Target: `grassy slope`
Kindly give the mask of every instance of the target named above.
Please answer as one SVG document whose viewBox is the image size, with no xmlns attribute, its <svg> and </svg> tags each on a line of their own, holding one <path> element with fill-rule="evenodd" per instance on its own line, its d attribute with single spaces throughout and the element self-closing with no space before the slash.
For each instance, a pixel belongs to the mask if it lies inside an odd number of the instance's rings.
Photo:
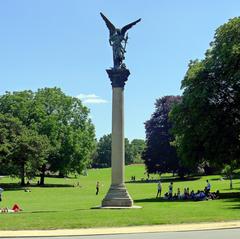
<svg viewBox="0 0 240 239">
<path fill-rule="evenodd" d="M 175 223 L 232 220 L 240 219 L 240 202 L 239 195 L 233 198 L 209 201 L 195 202 L 186 201 L 182 202 L 176 201 L 172 202 L 164 201 L 159 201 L 155 199 L 157 184 L 140 182 L 136 183 L 126 183 L 127 187 L 136 204 L 142 206 L 142 209 L 110 210 L 89 209 L 102 203 L 101 202 L 109 187 L 110 175 L 110 169 L 94 169 L 89 171 L 89 176 L 82 176 L 77 179 L 61 179 L 47 178 L 47 183 L 57 186 L 41 188 L 37 187 L 32 187 L 29 193 L 19 189 L 6 190 L 3 194 L 3 200 L 0 204 L 0 207 L 11 207 L 16 201 L 25 210 L 17 214 L 0 214 L 0 229 L 32 229 L 41 228 L 41 229 L 54 228 L 104 227 L 119 226 Z M 239 180 L 234 180 L 234 190 L 229 191 L 229 182 L 219 180 L 219 176 L 206 177 L 211 180 L 213 190 L 219 189 L 223 193 L 235 193 L 239 192 Z M 183 192 L 184 186 L 195 190 L 204 188 L 206 176 L 196 180 L 179 182 L 174 182 L 174 192 L 179 186 Z M 144 166 L 138 165 L 126 167 L 126 180 L 129 180 L 135 174 L 137 181 L 144 177 Z M 0 180 L 0 186 L 5 187 L 5 183 L 14 183 L 16 180 L 5 178 Z M 95 194 L 95 187 L 96 181 L 100 181 L 100 193 L 97 197 Z M 163 184 L 163 191 L 166 192 L 169 184 L 168 179 Z M 82 187 L 73 187 L 78 181 Z"/>
</svg>

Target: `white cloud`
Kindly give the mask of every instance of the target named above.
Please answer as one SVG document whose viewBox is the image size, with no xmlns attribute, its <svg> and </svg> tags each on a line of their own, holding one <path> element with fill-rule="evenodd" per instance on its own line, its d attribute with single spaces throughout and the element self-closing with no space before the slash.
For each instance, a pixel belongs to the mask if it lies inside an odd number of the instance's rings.
<svg viewBox="0 0 240 239">
<path fill-rule="evenodd" d="M 94 94 L 80 94 L 76 97 L 80 99 L 81 99 L 84 104 L 104 104 L 108 102 L 107 100 L 103 99 L 100 97 Z"/>
</svg>

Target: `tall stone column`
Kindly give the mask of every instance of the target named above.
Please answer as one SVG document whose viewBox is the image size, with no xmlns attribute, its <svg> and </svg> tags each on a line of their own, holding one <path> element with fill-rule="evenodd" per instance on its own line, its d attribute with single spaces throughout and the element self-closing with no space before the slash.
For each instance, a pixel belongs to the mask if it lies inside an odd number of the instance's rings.
<svg viewBox="0 0 240 239">
<path fill-rule="evenodd" d="M 106 70 L 111 81 L 112 87 L 112 151 L 111 158 L 112 168 L 111 185 L 109 190 L 102 202 L 102 207 L 133 207 L 133 201 L 128 193 L 124 183 L 124 175 L 125 159 L 124 126 L 124 86 L 130 74 L 129 70 L 124 68 L 117 69 L 113 68 L 113 69 Z"/>
</svg>

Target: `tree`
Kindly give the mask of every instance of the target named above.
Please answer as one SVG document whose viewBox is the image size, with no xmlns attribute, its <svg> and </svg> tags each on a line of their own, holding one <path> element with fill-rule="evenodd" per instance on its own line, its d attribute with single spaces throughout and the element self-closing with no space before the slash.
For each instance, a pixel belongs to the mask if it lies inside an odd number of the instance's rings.
<svg viewBox="0 0 240 239">
<path fill-rule="evenodd" d="M 97 144 L 96 154 L 94 156 L 93 160 L 92 167 L 97 168 L 102 168 L 111 167 L 111 148 L 112 138 L 111 134 L 106 134 L 108 135 L 103 135 L 99 140 Z M 133 155 L 131 147 L 131 144 L 130 144 L 128 139 L 126 137 L 125 140 L 125 164 L 128 164 L 126 165 L 133 163 Z"/>
<path fill-rule="evenodd" d="M 132 164 L 134 161 L 134 157 L 131 144 L 130 143 L 128 139 L 129 138 L 125 138 L 125 164 L 128 165 Z"/>
<path fill-rule="evenodd" d="M 131 142 L 131 146 L 133 157 L 133 163 L 141 163 L 143 162 L 142 158 L 142 154 L 146 146 L 145 141 L 141 139 L 133 139 Z"/>
<path fill-rule="evenodd" d="M 171 119 L 173 123 L 173 130 L 178 153 L 184 164 L 192 167 L 196 167 L 203 162 L 207 162 L 211 165 L 221 167 L 226 164 L 229 164 L 236 159 L 239 163 L 240 155 L 240 144 L 239 140 L 240 132 L 240 112 L 239 108 L 240 100 L 240 43 L 239 39 L 240 35 L 240 17 L 231 20 L 217 29 L 215 35 L 214 40 L 210 45 L 210 49 L 207 50 L 205 58 L 201 61 L 197 60 L 190 62 L 188 70 L 182 82 L 183 96 L 182 101 L 179 105 L 175 106 L 171 113 Z"/>
<path fill-rule="evenodd" d="M 46 161 L 46 157 L 48 156 L 49 148 L 50 148 L 48 138 L 45 136 L 39 135 L 34 131 L 28 129 L 24 127 L 20 135 L 16 139 L 14 143 L 14 149 L 11 153 L 9 158 L 10 158 L 12 166 L 14 169 L 13 175 L 21 178 L 21 185 L 25 185 L 25 176 L 29 179 L 35 177 L 41 167 Z"/>
<path fill-rule="evenodd" d="M 1 168 L 1 172 L 4 173 L 7 171 L 10 172 L 11 166 L 10 168 L 9 156 L 14 149 L 14 142 L 16 138 L 16 136 L 20 134 L 23 126 L 22 125 L 20 121 L 16 118 L 9 116 L 1 114 L 0 115 L 0 158 Z"/>
<path fill-rule="evenodd" d="M 80 100 L 71 96 L 67 96 L 58 88 L 43 88 L 45 89 L 40 89 L 35 93 L 28 91 L 16 92 L 10 93 L 8 92 L 4 95 L 0 97 L 0 113 L 4 114 L 8 114 L 19 119 L 23 125 L 29 129 L 34 131 L 40 136 L 46 136 L 48 139 L 51 146 L 47 157 L 44 164 L 41 165 L 40 184 L 44 184 L 45 173 L 47 169 L 52 172 L 59 172 L 60 175 L 66 175 L 69 173 L 79 173 L 90 164 L 91 155 L 95 146 L 95 130 L 91 121 L 88 117 L 89 111 L 87 107 L 83 106 Z"/>
<path fill-rule="evenodd" d="M 233 188 L 233 184 L 232 180 L 234 172 L 235 168 L 236 170 L 236 165 L 237 165 L 236 161 L 235 161 L 231 162 L 231 164 L 225 165 L 224 166 L 223 171 L 222 169 L 222 174 L 224 174 L 228 179 L 229 177 L 230 186 L 230 190 L 234 189 Z"/>
<path fill-rule="evenodd" d="M 176 172 L 179 168 L 179 159 L 177 156 L 175 148 L 169 143 L 175 139 L 170 131 L 172 127 L 171 123 L 168 116 L 170 111 L 174 104 L 180 103 L 181 97 L 179 96 L 166 96 L 157 100 L 155 104 L 156 109 L 149 120 L 145 122 L 146 138 L 146 147 L 143 153 L 143 157 L 148 173 L 153 173 Z"/>
<path fill-rule="evenodd" d="M 97 148 L 95 158 L 94 158 L 92 166 L 95 168 L 102 168 L 111 167 L 111 134 L 106 134 L 108 135 L 103 135 L 99 140 L 97 144 Z"/>
<path fill-rule="evenodd" d="M 0 114 L 0 129 L 1 137 L 0 141 L 1 145 L 0 150 L 0 157 L 1 165 L 4 165 L 5 168 L 8 169 L 10 174 L 21 178 L 21 185 L 25 185 L 25 177 L 30 178 L 35 176 L 38 170 L 44 162 L 49 150 L 49 142 L 46 136 L 42 136 L 38 135 L 34 130 L 30 130 L 23 125 L 19 119 L 13 117 Z"/>
<path fill-rule="evenodd" d="M 32 127 L 34 122 L 32 116 L 31 118 L 31 114 L 33 109 L 33 104 L 34 94 L 32 91 L 24 90 L 26 91 L 12 92 L 7 92 L 3 95 L 0 96 L 0 113 L 5 115 L 7 114 L 19 119 L 22 123 L 24 125 L 28 127 Z"/>
<path fill-rule="evenodd" d="M 37 129 L 39 133 L 48 137 L 52 146 L 52 150 L 49 155 L 47 162 L 42 168 L 40 184 L 44 184 L 44 180 L 45 172 L 47 168 L 47 164 L 49 165 L 49 171 L 58 172 L 60 176 L 64 176 L 70 173 L 78 174 L 90 164 L 91 155 L 95 147 L 95 130 L 91 121 L 88 117 L 89 111 L 87 107 L 83 106 L 79 99 L 65 95 L 59 88 L 45 88 L 37 91 L 34 100 L 35 111 L 34 112 L 34 117 L 37 124 Z"/>
</svg>

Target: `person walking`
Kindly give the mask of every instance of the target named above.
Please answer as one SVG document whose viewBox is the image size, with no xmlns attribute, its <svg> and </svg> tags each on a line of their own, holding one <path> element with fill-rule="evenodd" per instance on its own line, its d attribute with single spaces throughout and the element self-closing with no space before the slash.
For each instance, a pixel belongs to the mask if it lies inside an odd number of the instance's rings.
<svg viewBox="0 0 240 239">
<path fill-rule="evenodd" d="M 99 181 L 97 181 L 96 188 L 96 195 L 100 194 L 99 193 Z"/>
<path fill-rule="evenodd" d="M 5 190 L 2 188 L 0 188 L 0 201 L 2 201 L 2 192 Z"/>
<path fill-rule="evenodd" d="M 157 193 L 156 198 L 158 198 L 158 196 L 161 197 L 162 185 L 160 179 L 157 185 Z"/>
</svg>

